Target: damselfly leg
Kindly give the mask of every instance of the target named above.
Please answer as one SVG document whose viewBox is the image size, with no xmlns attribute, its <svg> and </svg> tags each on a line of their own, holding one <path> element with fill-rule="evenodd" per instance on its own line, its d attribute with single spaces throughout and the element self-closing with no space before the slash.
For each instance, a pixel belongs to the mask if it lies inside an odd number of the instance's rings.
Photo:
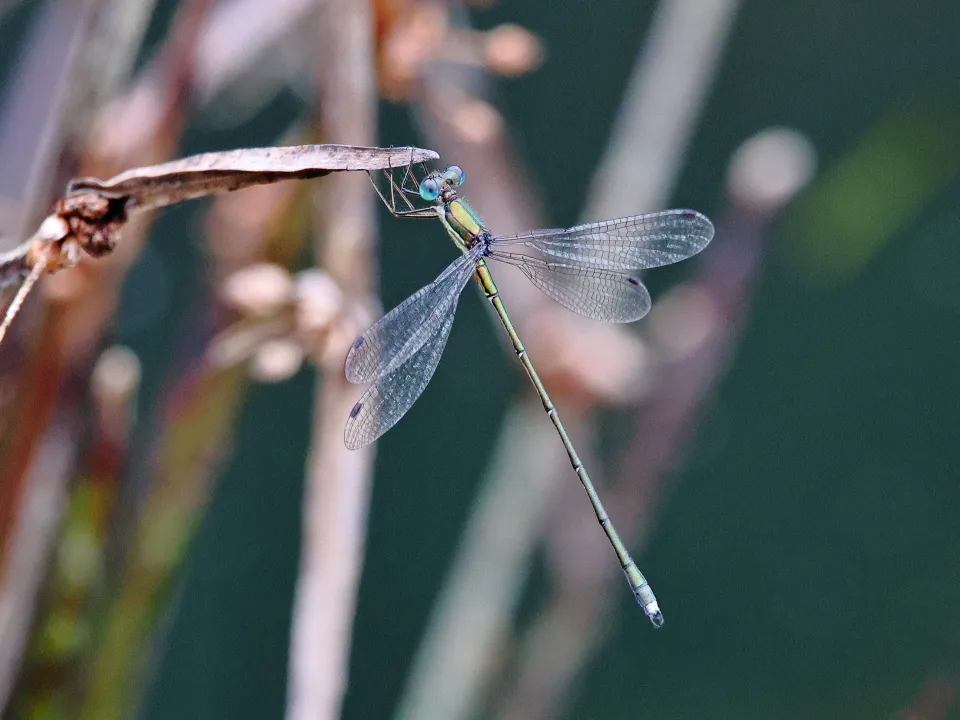
<svg viewBox="0 0 960 720">
<path fill-rule="evenodd" d="M 421 218 L 436 218 L 436 212 L 432 204 L 427 207 L 416 207 L 410 200 L 408 195 L 419 197 L 419 182 L 413 170 L 414 165 L 411 154 L 411 161 L 406 165 L 399 185 L 394 181 L 394 168 L 383 169 L 379 171 L 387 180 L 389 188 L 389 199 L 380 187 L 371 171 L 367 171 L 368 176 L 382 202 L 394 217 Z M 419 163 L 425 177 L 429 172 L 424 163 Z M 399 199 L 406 205 L 406 209 L 402 209 L 398 204 Z"/>
</svg>

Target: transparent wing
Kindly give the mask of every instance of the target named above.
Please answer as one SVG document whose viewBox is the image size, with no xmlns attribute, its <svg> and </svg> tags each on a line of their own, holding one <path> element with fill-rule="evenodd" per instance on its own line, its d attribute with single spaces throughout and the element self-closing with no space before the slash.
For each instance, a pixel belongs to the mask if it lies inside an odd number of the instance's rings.
<svg viewBox="0 0 960 720">
<path fill-rule="evenodd" d="M 477 253 L 468 253 L 459 257 L 440 274 L 435 281 L 415 293 L 372 326 L 356 341 L 347 355 L 345 369 L 347 380 L 357 384 L 374 381 L 391 373 L 411 358 L 437 331 L 455 310 L 459 296 L 474 271 Z"/>
<path fill-rule="evenodd" d="M 459 290 L 454 296 L 453 307 L 432 330 L 417 349 L 404 362 L 379 379 L 361 398 L 352 410 L 346 424 L 344 437 L 346 446 L 353 451 L 374 441 L 397 423 L 422 393 L 434 373 L 450 333 L 454 319 Z"/>
<path fill-rule="evenodd" d="M 714 227 L 708 218 L 694 210 L 670 210 L 661 212 L 581 225 L 567 229 L 540 230 L 492 239 L 492 247 L 512 250 L 518 247 L 533 248 L 549 258 L 611 270 L 634 271 L 671 264 L 690 257 L 703 249 L 713 237 Z"/>
<path fill-rule="evenodd" d="M 636 321 L 646 315 L 651 306 L 651 298 L 646 288 L 635 275 L 589 266 L 568 263 L 550 262 L 523 255 L 500 252 L 492 252 L 490 258 L 514 265 L 526 275 L 537 288 L 568 309 L 589 318 L 608 322 L 623 323 Z"/>
</svg>

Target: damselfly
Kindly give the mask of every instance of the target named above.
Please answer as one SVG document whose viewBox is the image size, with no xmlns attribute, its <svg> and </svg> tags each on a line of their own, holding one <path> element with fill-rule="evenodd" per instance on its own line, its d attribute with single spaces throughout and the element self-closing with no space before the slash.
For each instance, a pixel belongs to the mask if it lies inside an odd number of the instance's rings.
<svg viewBox="0 0 960 720">
<path fill-rule="evenodd" d="M 631 557 L 604 508 L 546 390 L 506 312 L 486 262 L 490 259 L 518 267 L 537 288 L 570 310 L 592 319 L 620 323 L 636 321 L 646 315 L 652 305 L 649 293 L 635 273 L 639 270 L 671 264 L 695 255 L 709 243 L 715 230 L 707 218 L 694 210 L 673 210 L 582 225 L 566 229 L 539 230 L 508 236 L 493 236 L 477 215 L 457 193 L 465 175 L 457 165 L 429 173 L 418 184 L 410 164 L 398 186 L 389 171 L 383 171 L 389 182 L 390 194 L 388 198 L 370 175 L 381 199 L 395 217 L 438 218 L 462 254 L 433 281 L 371 326 L 353 345 L 346 358 L 346 377 L 353 383 L 373 383 L 351 411 L 345 430 L 345 444 L 353 450 L 374 441 L 400 420 L 424 390 L 434 372 L 451 331 L 459 296 L 473 276 L 492 304 L 542 402 L 587 493 L 599 521 L 615 551 L 632 592 L 655 627 L 664 621 L 653 591 Z M 417 195 L 430 205 L 417 208 L 406 196 Z M 397 207 L 398 196 L 407 209 Z"/>
</svg>

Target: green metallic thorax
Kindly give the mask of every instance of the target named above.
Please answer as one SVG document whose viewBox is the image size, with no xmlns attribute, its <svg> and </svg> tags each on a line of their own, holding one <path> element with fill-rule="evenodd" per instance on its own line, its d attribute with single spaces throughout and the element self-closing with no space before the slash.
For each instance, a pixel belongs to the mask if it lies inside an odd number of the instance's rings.
<svg viewBox="0 0 960 720">
<path fill-rule="evenodd" d="M 449 191 L 445 195 L 442 202 L 437 204 L 436 209 L 441 221 L 458 248 L 464 253 L 473 245 L 482 233 L 486 232 L 486 228 L 476 213 L 463 201 L 457 198 L 455 192 Z"/>
</svg>

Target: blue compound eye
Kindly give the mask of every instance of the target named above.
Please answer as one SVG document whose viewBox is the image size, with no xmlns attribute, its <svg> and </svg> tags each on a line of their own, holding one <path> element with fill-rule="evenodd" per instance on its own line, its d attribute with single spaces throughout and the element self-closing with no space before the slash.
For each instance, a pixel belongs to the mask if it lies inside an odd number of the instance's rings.
<svg viewBox="0 0 960 720">
<path fill-rule="evenodd" d="M 453 187 L 455 187 L 463 183 L 465 179 L 464 171 L 459 166 L 453 165 L 447 168 L 443 175 L 443 180 Z"/>
<path fill-rule="evenodd" d="M 440 187 L 438 181 L 433 177 L 427 177 L 420 183 L 419 192 L 422 198 L 427 201 L 434 201 L 438 196 Z"/>
</svg>

